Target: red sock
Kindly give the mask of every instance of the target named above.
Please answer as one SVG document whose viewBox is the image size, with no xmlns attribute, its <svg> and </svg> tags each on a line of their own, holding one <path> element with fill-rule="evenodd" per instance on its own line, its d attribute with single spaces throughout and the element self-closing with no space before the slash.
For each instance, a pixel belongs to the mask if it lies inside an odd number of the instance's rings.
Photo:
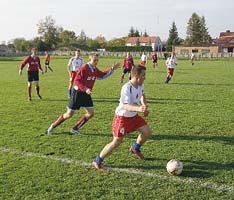
<svg viewBox="0 0 234 200">
<path fill-rule="evenodd" d="M 61 123 L 65 121 L 64 117 L 63 116 L 62 114 L 52 125 L 53 127 L 54 128 L 61 124 Z"/>
<path fill-rule="evenodd" d="M 75 130 L 76 130 L 82 127 L 88 120 L 84 115 L 81 119 L 80 117 L 80 119 L 77 123 L 73 128 Z"/>
</svg>

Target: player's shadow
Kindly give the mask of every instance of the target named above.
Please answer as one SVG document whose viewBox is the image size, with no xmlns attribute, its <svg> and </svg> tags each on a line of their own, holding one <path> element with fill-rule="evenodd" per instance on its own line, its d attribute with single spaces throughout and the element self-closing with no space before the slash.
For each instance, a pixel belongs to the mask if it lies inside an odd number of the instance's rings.
<svg viewBox="0 0 234 200">
<path fill-rule="evenodd" d="M 180 175 L 185 177 L 204 178 L 208 178 L 214 174 L 213 172 L 217 170 L 222 170 L 229 171 L 233 170 L 234 164 L 234 162 L 226 163 L 225 164 L 213 162 L 201 161 L 182 160 L 182 161 L 184 165 L 183 173 Z"/>
<path fill-rule="evenodd" d="M 208 99 L 196 99 L 182 98 L 178 98 L 166 99 L 156 98 L 148 97 L 147 100 L 148 103 L 168 103 L 168 101 L 174 101 L 175 103 L 179 103 L 194 102 L 215 102 L 214 100 Z"/>
<path fill-rule="evenodd" d="M 206 141 L 223 142 L 225 144 L 233 145 L 234 143 L 234 137 L 232 136 L 210 136 L 188 135 L 154 135 L 149 139 L 154 140 L 185 140 L 189 141 L 193 140 Z"/>
</svg>

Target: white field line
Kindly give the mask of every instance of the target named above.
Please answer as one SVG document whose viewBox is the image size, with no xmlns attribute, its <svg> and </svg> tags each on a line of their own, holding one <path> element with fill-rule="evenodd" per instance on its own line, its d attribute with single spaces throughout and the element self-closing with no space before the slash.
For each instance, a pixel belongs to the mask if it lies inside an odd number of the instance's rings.
<svg viewBox="0 0 234 200">
<path fill-rule="evenodd" d="M 198 180 L 197 180 L 190 178 L 183 178 L 176 176 L 168 176 L 160 175 L 130 168 L 129 169 L 123 168 L 112 168 L 108 167 L 108 170 L 117 171 L 115 172 L 120 172 L 142 176 L 156 178 L 161 180 L 174 181 L 172 182 L 182 183 L 188 185 L 193 185 L 197 187 L 200 187 L 210 189 L 219 192 L 234 193 L 234 187 L 224 184 L 219 184 L 211 182 L 205 182 Z M 53 156 L 49 156 L 37 153 L 21 151 L 12 150 L 7 148 L 0 148 L 0 152 L 5 153 L 13 154 L 22 156 L 23 157 L 30 157 L 41 158 L 56 161 L 63 162 L 61 163 L 73 164 L 79 166 L 91 167 L 91 163 L 88 163 L 74 160 L 66 158 L 62 158 Z M 104 172 L 99 172 L 102 173 Z"/>
</svg>

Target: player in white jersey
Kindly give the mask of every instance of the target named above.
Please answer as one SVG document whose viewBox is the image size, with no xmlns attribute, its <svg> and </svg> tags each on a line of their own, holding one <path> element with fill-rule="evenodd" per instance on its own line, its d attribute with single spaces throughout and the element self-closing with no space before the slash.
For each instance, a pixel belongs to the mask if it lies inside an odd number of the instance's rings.
<svg viewBox="0 0 234 200">
<path fill-rule="evenodd" d="M 140 133 L 136 141 L 130 149 L 130 153 L 134 154 L 138 159 L 144 160 L 144 156 L 142 154 L 140 150 L 141 147 L 152 134 L 152 131 L 143 118 L 136 113 L 141 111 L 145 117 L 149 115 L 146 99 L 144 92 L 144 87 L 143 83 L 145 79 L 145 72 L 146 68 L 142 65 L 134 66 L 131 72 L 131 80 L 122 87 L 120 100 L 119 106 L 115 109 L 115 114 L 112 125 L 112 131 L 113 139 L 110 143 L 106 145 L 100 153 L 92 163 L 93 167 L 100 171 L 106 171 L 102 164 L 103 160 L 108 156 L 122 143 L 123 139 L 127 134 L 138 130 Z"/>
<path fill-rule="evenodd" d="M 146 52 L 143 52 L 142 56 L 141 57 L 141 65 L 145 66 L 147 63 L 147 57 Z"/>
<path fill-rule="evenodd" d="M 69 80 L 68 95 L 70 99 L 72 91 L 73 85 L 73 83 L 78 70 L 83 64 L 83 59 L 81 57 L 80 49 L 77 49 L 75 52 L 75 57 L 73 57 L 69 60 L 68 65 L 68 70 L 70 78 Z"/>
<path fill-rule="evenodd" d="M 174 52 L 173 52 L 170 57 L 168 57 L 166 61 L 167 71 L 167 76 L 165 82 L 165 83 L 169 83 L 169 82 L 171 79 L 174 73 L 175 66 L 178 64 L 178 61 Z"/>
<path fill-rule="evenodd" d="M 190 59 L 191 64 L 194 65 L 195 54 L 192 52 Z"/>
</svg>

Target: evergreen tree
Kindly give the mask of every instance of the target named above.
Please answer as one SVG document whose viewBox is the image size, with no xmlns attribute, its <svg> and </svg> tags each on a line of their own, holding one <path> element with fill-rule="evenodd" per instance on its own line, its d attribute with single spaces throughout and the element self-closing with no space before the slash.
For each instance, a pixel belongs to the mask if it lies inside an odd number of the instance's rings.
<svg viewBox="0 0 234 200">
<path fill-rule="evenodd" d="M 132 26 L 129 31 L 128 37 L 135 37 L 135 30 Z"/>
<path fill-rule="evenodd" d="M 209 34 L 207 26 L 206 28 L 206 24 L 205 17 L 203 16 L 201 17 L 195 13 L 194 12 L 188 22 L 187 31 L 187 37 L 185 43 L 188 45 L 204 45 L 211 44 L 212 40 L 211 36 Z"/>
<path fill-rule="evenodd" d="M 201 32 L 202 36 L 201 40 L 201 44 L 205 45 L 210 44 L 212 43 L 212 39 L 210 35 L 209 34 L 207 26 L 206 28 L 206 23 L 205 18 L 203 15 L 201 18 Z"/>
<path fill-rule="evenodd" d="M 166 51 L 172 51 L 172 47 L 175 45 L 179 45 L 180 44 L 182 40 L 178 37 L 178 33 L 176 25 L 174 21 L 173 22 L 171 28 L 169 31 L 169 37 L 166 43 Z"/>
</svg>

